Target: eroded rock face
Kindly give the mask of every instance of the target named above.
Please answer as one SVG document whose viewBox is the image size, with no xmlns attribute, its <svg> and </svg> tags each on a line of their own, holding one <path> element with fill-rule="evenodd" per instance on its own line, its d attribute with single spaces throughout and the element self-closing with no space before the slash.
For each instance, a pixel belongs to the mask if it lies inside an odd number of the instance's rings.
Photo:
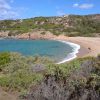
<svg viewBox="0 0 100 100">
<path fill-rule="evenodd" d="M 14 36 L 18 39 L 29 39 L 29 33 L 25 33 L 20 35 Z"/>
<path fill-rule="evenodd" d="M 18 39 L 52 39 L 58 36 L 53 35 L 51 32 L 47 31 L 46 30 L 44 35 L 40 33 L 45 32 L 43 31 L 33 31 L 35 32 L 25 33 L 20 35 L 14 36 Z"/>
<path fill-rule="evenodd" d="M 9 31 L 4 31 L 6 32 L 0 32 L 0 37 L 5 38 L 3 37 L 8 37 L 8 35 Z"/>
<path fill-rule="evenodd" d="M 7 38 L 20 39 L 33 39 L 34 40 L 39 39 L 43 39 L 46 40 L 44 39 L 53 40 L 66 40 L 67 38 L 68 37 L 62 34 L 58 36 L 57 36 L 52 33 L 48 31 L 40 31 L 42 30 L 38 31 L 37 30 L 29 33 L 27 33 L 20 34 L 13 36 L 9 36 L 9 32 L 8 31 L 6 32 L 0 32 L 0 37 L 3 38 Z M 45 34 L 41 34 L 44 32 L 45 32 Z"/>
</svg>

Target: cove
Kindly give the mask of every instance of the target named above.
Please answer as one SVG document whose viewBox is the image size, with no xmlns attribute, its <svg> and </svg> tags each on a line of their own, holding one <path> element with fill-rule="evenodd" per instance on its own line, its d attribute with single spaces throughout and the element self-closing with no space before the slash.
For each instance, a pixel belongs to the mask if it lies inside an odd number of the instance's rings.
<svg viewBox="0 0 100 100">
<path fill-rule="evenodd" d="M 75 58 L 76 56 L 76 52 L 77 54 L 80 47 L 79 45 L 72 43 L 63 41 L 47 40 L 25 40 L 9 39 L 1 39 L 0 42 L 0 52 L 16 52 L 20 53 L 25 56 L 36 56 L 36 55 L 49 57 L 50 58 L 54 60 L 57 64 L 60 64 Z"/>
</svg>

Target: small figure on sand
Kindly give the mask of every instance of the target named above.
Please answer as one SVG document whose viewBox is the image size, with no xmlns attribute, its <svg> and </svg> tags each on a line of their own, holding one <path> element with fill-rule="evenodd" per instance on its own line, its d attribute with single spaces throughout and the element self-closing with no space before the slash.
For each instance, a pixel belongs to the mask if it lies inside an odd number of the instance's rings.
<svg viewBox="0 0 100 100">
<path fill-rule="evenodd" d="M 92 48 L 88 47 L 89 50 L 92 50 L 90 49 Z"/>
</svg>

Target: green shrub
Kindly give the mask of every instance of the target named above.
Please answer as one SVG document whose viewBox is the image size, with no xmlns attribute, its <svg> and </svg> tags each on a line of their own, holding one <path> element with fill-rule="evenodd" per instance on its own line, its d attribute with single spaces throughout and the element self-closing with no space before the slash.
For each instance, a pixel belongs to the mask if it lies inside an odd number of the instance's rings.
<svg viewBox="0 0 100 100">
<path fill-rule="evenodd" d="M 6 52 L 2 53 L 0 53 L 0 65 L 4 65 L 10 62 L 10 53 Z"/>
</svg>

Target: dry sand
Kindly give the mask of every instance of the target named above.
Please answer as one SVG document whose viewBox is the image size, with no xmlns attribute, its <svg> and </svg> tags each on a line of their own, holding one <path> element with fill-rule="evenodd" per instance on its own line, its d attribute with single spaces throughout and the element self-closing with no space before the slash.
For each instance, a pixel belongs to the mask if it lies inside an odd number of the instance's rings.
<svg viewBox="0 0 100 100">
<path fill-rule="evenodd" d="M 98 56 L 96 55 L 100 54 L 100 38 L 86 37 L 71 37 L 67 39 L 67 40 L 71 41 L 80 45 L 81 47 L 79 54 L 80 57 L 80 55 L 83 56 Z"/>
</svg>

